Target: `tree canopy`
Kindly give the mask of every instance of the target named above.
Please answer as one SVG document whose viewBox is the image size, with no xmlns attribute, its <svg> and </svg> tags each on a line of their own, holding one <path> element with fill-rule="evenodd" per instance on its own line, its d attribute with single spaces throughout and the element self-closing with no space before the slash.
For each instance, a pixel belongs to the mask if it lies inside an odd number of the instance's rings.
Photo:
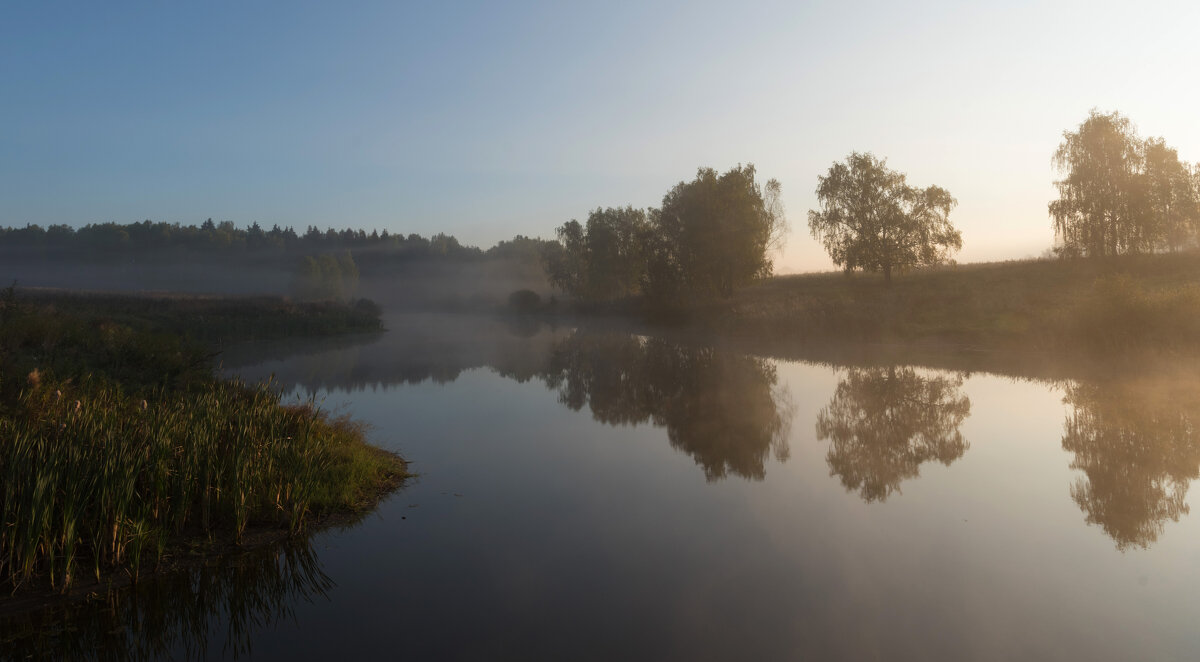
<svg viewBox="0 0 1200 662">
<path fill-rule="evenodd" d="M 1053 219 L 1058 251 L 1063 256 L 1104 256 L 1178 249 L 1194 243 L 1200 226 L 1200 168 L 1193 169 L 1179 160 L 1177 153 L 1161 137 L 1142 141 L 1131 121 L 1117 112 L 1105 114 L 1093 109 L 1076 131 L 1064 131 L 1062 142 L 1054 154 L 1053 163 L 1064 177 L 1055 183 L 1060 198 L 1049 203 L 1048 210 Z"/>
<path fill-rule="evenodd" d="M 773 266 L 769 250 L 780 246 L 787 227 L 780 198 L 781 186 L 774 178 L 761 187 L 755 180 L 755 166 L 736 166 L 720 176 L 713 168 L 700 168 L 694 181 L 677 183 L 664 197 L 661 208 L 655 216 L 655 231 L 672 255 L 678 278 L 686 292 L 699 296 L 730 295 L 734 289 L 771 275 Z"/>
<path fill-rule="evenodd" d="M 712 168 L 700 168 L 694 181 L 678 183 L 664 196 L 661 209 L 607 208 L 593 210 L 585 225 L 573 220 L 557 228 L 558 244 L 545 248 L 544 261 L 550 280 L 559 288 L 584 300 L 603 301 L 644 294 L 661 303 L 676 303 L 689 298 L 707 298 L 730 295 L 736 288 L 772 274 L 771 250 L 780 246 L 787 229 L 778 180 L 758 184 L 754 165 L 740 165 L 720 175 Z"/>
<path fill-rule="evenodd" d="M 545 259 L 546 270 L 552 285 L 588 300 L 605 300 L 625 297 L 640 293 L 646 269 L 645 249 L 650 228 L 645 211 L 628 206 L 624 208 L 599 208 L 591 212 L 585 226 L 574 219 L 556 229 L 559 246 L 547 252 Z"/>
<path fill-rule="evenodd" d="M 882 272 L 889 283 L 894 272 L 941 263 L 962 246 L 961 233 L 950 223 L 949 214 L 958 202 L 944 189 L 935 185 L 922 189 L 909 185 L 904 174 L 887 168 L 886 161 L 867 153 L 854 152 L 843 162 L 833 164 L 826 175 L 820 177 L 816 192 L 821 209 L 808 211 L 809 227 L 813 236 L 823 244 L 835 264 L 849 271 L 857 269 Z"/>
</svg>

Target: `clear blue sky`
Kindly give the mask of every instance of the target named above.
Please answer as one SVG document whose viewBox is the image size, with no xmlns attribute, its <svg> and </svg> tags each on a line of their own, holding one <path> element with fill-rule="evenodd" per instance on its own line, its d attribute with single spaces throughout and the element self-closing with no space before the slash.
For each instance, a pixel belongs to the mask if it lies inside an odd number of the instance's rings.
<svg viewBox="0 0 1200 662">
<path fill-rule="evenodd" d="M 223 220 L 451 234 L 483 247 L 518 233 L 549 238 L 555 226 L 601 205 L 657 206 L 666 190 L 704 165 L 722 170 L 745 161 L 782 182 L 792 230 L 779 270 L 816 271 L 832 266 L 806 229 L 817 177 L 852 150 L 873 151 L 920 185 L 944 185 L 961 203 L 951 217 L 964 232 L 963 262 L 1037 255 L 1053 240 L 1045 205 L 1053 195 L 1050 157 L 1064 130 L 1076 127 L 1092 107 L 1125 113 L 1145 136 L 1161 135 L 1189 161 L 1200 160 L 1200 59 L 1196 48 L 1200 3 L 769 3 L 731 2 L 461 3 L 329 2 L 77 3 L 5 3 L 0 18 L 0 224 Z"/>
</svg>

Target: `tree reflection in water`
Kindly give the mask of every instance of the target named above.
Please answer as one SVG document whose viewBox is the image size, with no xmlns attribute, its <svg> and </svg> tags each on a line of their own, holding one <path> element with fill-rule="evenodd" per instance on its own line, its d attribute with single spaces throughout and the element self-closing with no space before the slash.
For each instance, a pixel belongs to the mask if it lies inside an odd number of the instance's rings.
<svg viewBox="0 0 1200 662">
<path fill-rule="evenodd" d="M 1075 454 L 1071 467 L 1085 473 L 1071 488 L 1071 496 L 1086 515 L 1088 524 L 1098 524 L 1122 551 L 1134 546 L 1145 548 L 1158 539 L 1168 520 L 1175 521 L 1190 511 L 1185 500 L 1190 481 L 1200 476 L 1200 434 L 1195 427 L 1200 420 L 1200 395 L 1191 387 L 1131 382 L 1077 383 L 1067 386 L 1064 402 L 1074 407 L 1064 423 L 1063 448 Z"/>
<path fill-rule="evenodd" d="M 209 642 L 223 641 L 220 655 L 227 658 L 252 657 L 251 642 L 256 630 L 292 616 L 295 604 L 325 596 L 334 583 L 322 570 L 319 561 L 308 541 L 298 541 L 275 547 L 256 550 L 140 582 L 136 587 L 113 591 L 99 608 L 95 601 L 55 606 L 31 613 L 18 614 L 1 619 L 0 659 L 103 660 L 205 659 L 210 656 Z"/>
<path fill-rule="evenodd" d="M 962 456 L 969 446 L 958 428 L 970 412 L 971 401 L 960 393 L 961 377 L 923 377 L 910 368 L 884 368 L 852 369 L 840 380 L 829 404 L 818 414 L 816 429 L 817 439 L 833 441 L 826 458 L 832 475 L 837 475 L 847 490 L 856 491 L 866 502 L 883 501 L 899 490 L 903 480 L 918 476 L 920 465 L 933 459 L 947 466 Z"/>
<path fill-rule="evenodd" d="M 671 446 L 692 456 L 710 482 L 731 474 L 757 480 L 765 478 L 765 462 L 771 455 L 784 462 L 788 455 L 787 437 L 793 411 L 789 394 L 779 386 L 774 366 L 765 360 L 721 351 L 710 347 L 689 347 L 658 338 L 576 332 L 556 345 L 540 377 L 550 388 L 558 390 L 560 402 L 577 411 L 587 405 L 596 421 L 616 425 L 648 422 L 666 428 Z"/>
</svg>

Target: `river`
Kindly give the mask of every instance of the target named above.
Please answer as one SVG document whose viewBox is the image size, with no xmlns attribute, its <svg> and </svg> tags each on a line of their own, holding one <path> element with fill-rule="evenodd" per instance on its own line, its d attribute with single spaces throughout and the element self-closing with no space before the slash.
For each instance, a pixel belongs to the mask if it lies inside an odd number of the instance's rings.
<svg viewBox="0 0 1200 662">
<path fill-rule="evenodd" d="M 9 626 L 4 641 L 11 654 L 227 659 L 674 660 L 784 659 L 885 660 L 1064 660 L 1195 659 L 1200 652 L 1200 524 L 1188 486 L 1200 473 L 1200 386 L 1183 371 L 1049 379 L 891 362 L 884 364 L 776 360 L 726 348 L 611 329 L 590 330 L 463 316 L 392 315 L 383 335 L 229 350 L 225 371 L 252 379 L 273 378 L 289 399 L 315 397 L 325 409 L 369 422 L 372 442 L 404 455 L 418 476 L 353 527 L 317 533 L 305 541 L 144 584 L 138 590 Z"/>
</svg>

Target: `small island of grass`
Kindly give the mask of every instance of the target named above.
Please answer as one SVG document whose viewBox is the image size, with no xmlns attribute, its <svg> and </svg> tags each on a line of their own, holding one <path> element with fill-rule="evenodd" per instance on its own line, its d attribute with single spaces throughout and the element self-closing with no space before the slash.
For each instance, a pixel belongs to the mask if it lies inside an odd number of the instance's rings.
<svg viewBox="0 0 1200 662">
<path fill-rule="evenodd" d="M 378 317 L 362 305 L 322 304 L 315 312 L 293 303 L 251 306 L 225 303 L 95 300 L 86 305 L 72 297 L 18 297 L 10 288 L 0 302 L 0 553 L 0 590 L 62 593 L 83 580 L 135 579 L 141 573 L 171 564 L 173 558 L 199 541 L 217 545 L 242 542 L 251 531 L 270 530 L 283 535 L 295 534 L 333 514 L 363 512 L 408 476 L 402 458 L 366 444 L 363 425 L 345 418 L 332 418 L 310 403 L 285 404 L 269 384 L 248 384 L 216 376 L 209 347 L 194 339 L 216 332 L 196 310 L 226 311 L 215 316 L 221 329 L 238 331 L 231 310 L 253 311 L 272 328 L 284 329 L 310 312 L 327 320 L 317 328 L 356 330 L 379 329 Z M 346 324 L 328 322 L 340 314 Z"/>
</svg>

